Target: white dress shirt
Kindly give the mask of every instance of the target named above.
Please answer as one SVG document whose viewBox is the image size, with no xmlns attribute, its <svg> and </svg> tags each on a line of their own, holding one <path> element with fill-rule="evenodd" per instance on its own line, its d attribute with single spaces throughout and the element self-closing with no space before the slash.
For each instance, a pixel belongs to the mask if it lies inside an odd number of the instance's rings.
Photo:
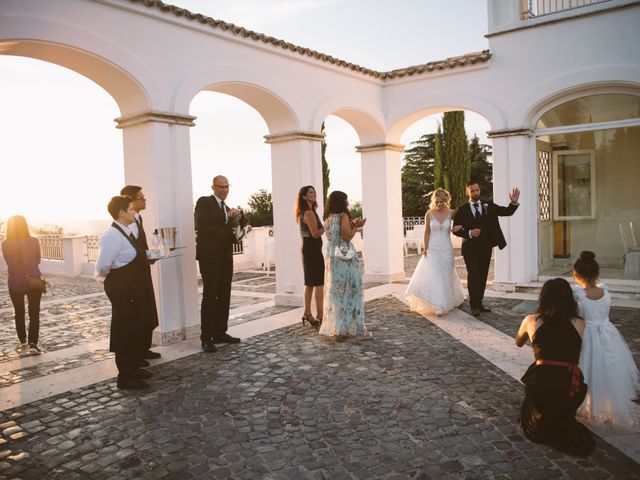
<svg viewBox="0 0 640 480">
<path fill-rule="evenodd" d="M 475 218 L 478 214 L 482 215 L 483 214 L 483 210 L 482 203 L 479 199 L 477 203 L 473 202 L 470 201 L 469 203 L 472 213 Z M 469 238 L 473 238 L 473 237 L 470 230 L 468 234 Z M 478 211 L 476 211 L 476 205 L 478 205 Z"/>
<path fill-rule="evenodd" d="M 472 212 L 475 218 L 476 214 L 476 207 L 475 209 L 476 203 L 470 202 L 469 202 Z M 483 212 L 483 209 L 482 202 L 479 200 L 477 203 L 477 204 L 479 208 L 479 212 L 482 216 Z"/>
<path fill-rule="evenodd" d="M 122 235 L 123 234 L 114 227 L 110 225 L 101 236 L 99 252 L 95 267 L 94 277 L 98 282 L 103 282 L 113 267 L 114 268 L 122 267 L 130 263 L 136 257 L 137 252 L 129 240 Z M 116 221 L 116 222 L 128 236 L 131 232 L 131 228 Z"/>
<path fill-rule="evenodd" d="M 128 226 L 129 230 L 132 232 L 136 239 L 140 239 L 140 234 L 139 232 L 138 225 L 135 220 L 133 223 Z M 140 222 L 140 215 L 139 213 L 135 213 L 135 219 Z"/>
</svg>

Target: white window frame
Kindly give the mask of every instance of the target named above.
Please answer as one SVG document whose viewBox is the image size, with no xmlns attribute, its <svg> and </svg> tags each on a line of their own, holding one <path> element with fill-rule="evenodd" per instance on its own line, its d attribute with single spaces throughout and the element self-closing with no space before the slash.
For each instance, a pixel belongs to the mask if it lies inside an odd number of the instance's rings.
<svg viewBox="0 0 640 480">
<path fill-rule="evenodd" d="M 595 150 L 559 150 L 553 152 L 553 176 L 552 180 L 553 184 L 553 220 L 561 221 L 574 220 L 587 220 L 596 218 L 596 198 L 595 165 Z M 584 155 L 586 154 L 590 155 L 590 181 L 591 203 L 591 215 L 587 216 L 563 216 L 559 215 L 558 174 L 558 156 L 579 155 Z"/>
</svg>

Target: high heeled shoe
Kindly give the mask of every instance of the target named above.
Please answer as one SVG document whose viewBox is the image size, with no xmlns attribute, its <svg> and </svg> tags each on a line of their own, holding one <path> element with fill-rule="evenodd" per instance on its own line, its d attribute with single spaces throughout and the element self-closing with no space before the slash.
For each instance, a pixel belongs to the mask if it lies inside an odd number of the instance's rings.
<svg viewBox="0 0 640 480">
<path fill-rule="evenodd" d="M 312 327 L 316 327 L 316 321 L 313 316 L 314 315 L 308 314 L 303 314 L 302 318 L 302 322 L 303 326 L 306 326 L 306 322 L 308 322 Z"/>
<path fill-rule="evenodd" d="M 316 330 L 319 330 L 321 326 L 323 320 L 322 317 L 316 317 L 314 326 Z"/>
</svg>

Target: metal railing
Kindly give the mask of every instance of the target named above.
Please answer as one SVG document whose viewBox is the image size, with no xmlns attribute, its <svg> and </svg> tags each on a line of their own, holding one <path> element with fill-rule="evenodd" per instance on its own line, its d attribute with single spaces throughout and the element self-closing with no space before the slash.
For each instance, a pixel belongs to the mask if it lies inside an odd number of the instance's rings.
<svg viewBox="0 0 640 480">
<path fill-rule="evenodd" d="M 85 254 L 88 262 L 94 262 L 98 259 L 99 245 L 99 235 L 86 235 L 85 238 Z"/>
<path fill-rule="evenodd" d="M 63 235 L 61 234 L 43 234 L 37 236 L 40 242 L 42 259 L 55 260 L 64 260 Z"/>
<path fill-rule="evenodd" d="M 548 15 L 564 11 L 571 10 L 591 5 L 607 2 L 611 0 L 522 0 L 522 19 L 528 19 Z"/>
<path fill-rule="evenodd" d="M 412 229 L 417 225 L 424 225 L 425 221 L 425 220 L 424 216 L 420 217 L 403 217 L 403 233 L 406 237 L 406 234 L 407 230 L 411 230 Z"/>
</svg>

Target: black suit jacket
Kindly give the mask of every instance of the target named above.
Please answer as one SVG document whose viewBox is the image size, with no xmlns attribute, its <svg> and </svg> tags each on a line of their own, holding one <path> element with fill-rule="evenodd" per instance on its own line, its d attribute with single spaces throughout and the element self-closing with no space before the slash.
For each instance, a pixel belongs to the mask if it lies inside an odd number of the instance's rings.
<svg viewBox="0 0 640 480">
<path fill-rule="evenodd" d="M 235 223 L 231 217 L 225 225 L 225 214 L 219 205 L 215 197 L 212 195 L 205 197 L 200 197 L 197 201 L 195 208 L 196 252 L 196 259 L 199 260 L 207 258 L 225 257 L 232 258 L 233 252 L 233 244 L 235 241 L 234 229 Z"/>
<path fill-rule="evenodd" d="M 506 207 L 494 204 L 493 202 L 481 202 L 483 210 L 482 218 L 476 218 L 469 203 L 464 204 L 457 209 L 453 222 L 454 225 L 462 225 L 463 229 L 453 234 L 463 238 L 462 250 L 471 243 L 477 243 L 488 242 L 491 247 L 496 246 L 502 249 L 507 245 L 502 231 L 499 224 L 498 217 L 503 216 L 510 216 L 514 214 L 519 205 L 510 204 Z M 475 238 L 469 238 L 469 231 L 475 228 L 481 228 L 482 232 L 481 237 Z"/>
</svg>

